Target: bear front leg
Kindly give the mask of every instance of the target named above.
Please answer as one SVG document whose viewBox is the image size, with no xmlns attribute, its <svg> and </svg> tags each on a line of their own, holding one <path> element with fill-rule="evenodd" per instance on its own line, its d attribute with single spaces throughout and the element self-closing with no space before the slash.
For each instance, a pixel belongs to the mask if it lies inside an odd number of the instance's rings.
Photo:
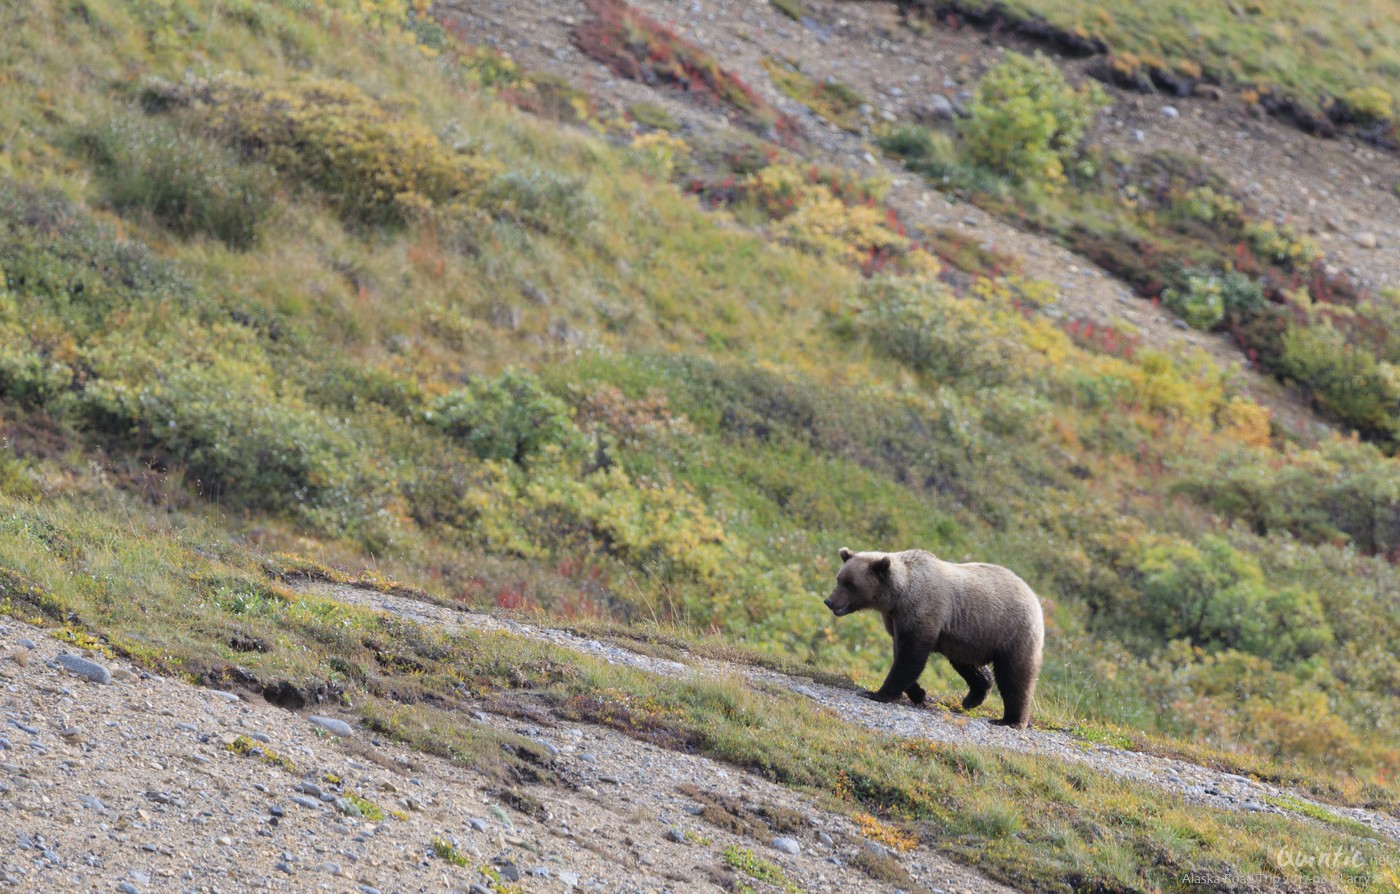
<svg viewBox="0 0 1400 894">
<path fill-rule="evenodd" d="M 992 674 L 986 666 L 979 666 L 967 663 L 950 662 L 954 670 L 969 684 L 969 692 L 962 702 L 963 710 L 971 710 L 981 705 L 984 701 L 992 686 L 993 681 Z"/>
<path fill-rule="evenodd" d="M 931 650 L 920 643 L 909 641 L 901 641 L 897 636 L 895 647 L 895 656 L 893 665 L 881 688 L 865 695 L 873 700 L 886 703 L 897 699 L 913 687 L 922 695 L 923 689 L 917 686 L 917 680 L 925 665 Z"/>
</svg>

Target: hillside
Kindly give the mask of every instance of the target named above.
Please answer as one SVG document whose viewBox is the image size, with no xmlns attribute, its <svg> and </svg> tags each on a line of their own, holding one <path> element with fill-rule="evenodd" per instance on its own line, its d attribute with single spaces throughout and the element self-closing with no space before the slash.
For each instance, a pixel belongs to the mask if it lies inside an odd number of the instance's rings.
<svg viewBox="0 0 1400 894">
<path fill-rule="evenodd" d="M 228 806 L 360 765 L 336 793 L 397 803 L 406 764 L 436 788 L 431 812 L 350 824 L 356 886 L 557 890 L 566 870 L 583 887 L 847 890 L 858 884 L 969 890 L 1394 890 L 1388 850 L 1400 819 L 1400 599 L 1400 291 L 1390 18 L 1359 6 L 1327 24 L 1284 6 L 1195 21 L 1212 55 L 1126 4 L 1080 23 L 1053 0 L 999 6 L 830 2 L 318 3 L 82 0 L 6 8 L 0 170 L 0 593 L 9 727 L 3 817 L 26 817 L 24 855 L 2 867 L 22 890 L 121 885 L 162 891 L 203 859 L 246 867 L 248 885 L 340 860 L 248 831 L 162 824 L 172 807 L 110 760 L 125 729 L 160 726 L 160 793 Z M 919 711 L 857 700 L 888 668 L 889 640 L 874 618 L 832 619 L 821 604 L 843 547 L 923 549 L 1013 567 L 1042 595 L 1049 633 L 1034 730 L 1008 734 L 956 708 L 962 682 L 937 658 L 922 679 L 937 703 Z M 132 797 L 107 804 L 102 874 L 80 872 L 69 802 L 100 793 L 71 787 L 63 759 Z M 65 647 L 131 672 L 109 689 L 66 681 L 43 661 Z M 1303 68 L 1271 48 L 1259 25 L 1327 43 Z M 516 843 L 469 829 L 483 798 L 524 829 Z M 192 836 L 145 869 L 117 855 L 165 833 Z M 583 739 L 621 785 L 617 798 L 572 757 L 570 736 Z M 312 738 L 309 712 L 349 721 L 350 740 Z M 604 810 L 588 834 L 540 819 Z M 273 729 L 292 766 L 240 734 Z M 236 766 L 256 767 L 263 790 L 229 789 Z M 235 691 L 248 702 L 227 709 L 189 684 Z M 784 831 L 801 842 L 792 861 L 770 845 Z M 128 728 L 75 721 L 128 711 Z M 547 875 L 500 878 L 505 863 Z"/>
</svg>

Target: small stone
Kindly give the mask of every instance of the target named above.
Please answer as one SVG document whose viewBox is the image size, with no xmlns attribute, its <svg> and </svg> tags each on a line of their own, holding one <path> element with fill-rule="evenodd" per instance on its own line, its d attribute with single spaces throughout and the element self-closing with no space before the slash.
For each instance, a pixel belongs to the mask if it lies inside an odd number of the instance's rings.
<svg viewBox="0 0 1400 894">
<path fill-rule="evenodd" d="M 107 668 L 91 660 L 67 653 L 61 653 L 57 659 L 58 663 L 70 672 L 83 677 L 92 682 L 105 685 L 111 683 L 111 673 Z"/>
<path fill-rule="evenodd" d="M 578 873 L 566 870 L 561 870 L 558 877 L 561 882 L 570 888 L 576 887 L 580 881 L 580 877 Z"/>
<path fill-rule="evenodd" d="M 270 805 L 268 809 L 271 816 L 280 818 L 285 816 L 285 809 L 278 805 Z"/>
<path fill-rule="evenodd" d="M 795 839 L 788 837 L 777 837 L 772 840 L 772 847 L 782 853 L 794 856 L 801 854 L 801 846 Z"/>
<path fill-rule="evenodd" d="M 292 868 L 285 860 L 276 862 L 275 869 L 289 875 L 292 874 Z"/>
<path fill-rule="evenodd" d="M 37 644 L 31 639 L 22 637 L 16 640 L 18 646 L 30 650 L 37 650 Z"/>
<path fill-rule="evenodd" d="M 95 796 L 89 795 L 85 795 L 80 800 L 81 805 L 88 809 L 101 812 L 106 810 L 106 805 L 100 799 Z"/>
<path fill-rule="evenodd" d="M 248 734 L 250 739 L 266 744 L 271 744 L 271 737 L 264 733 L 258 732 L 253 732 Z"/>
<path fill-rule="evenodd" d="M 1146 136 L 1144 131 L 1140 129 L 1134 129 L 1132 132 L 1132 138 L 1134 142 L 1139 143 L 1145 142 Z"/>
<path fill-rule="evenodd" d="M 520 869 L 514 864 L 507 862 L 499 868 L 500 877 L 508 882 L 514 883 L 519 881 L 521 877 Z"/>
<path fill-rule="evenodd" d="M 339 737 L 350 737 L 354 734 L 352 727 L 344 721 L 334 718 L 315 715 L 309 715 L 306 721 Z"/>
<path fill-rule="evenodd" d="M 381 894 L 380 890 L 370 885 L 361 885 L 359 891 L 360 889 L 361 894 Z"/>
<path fill-rule="evenodd" d="M 316 799 L 302 795 L 293 795 L 290 800 L 301 806 L 311 809 L 319 809 L 321 802 Z"/>
<path fill-rule="evenodd" d="M 1179 111 L 1176 107 L 1169 105 L 1162 107 L 1162 114 L 1169 119 L 1178 119 L 1180 114 Z"/>
<path fill-rule="evenodd" d="M 207 691 L 212 695 L 225 701 L 231 703 L 241 701 L 240 696 L 235 693 L 215 689 L 211 689 Z"/>
<path fill-rule="evenodd" d="M 920 116 L 929 121 L 947 121 L 956 118 L 956 112 L 952 101 L 947 97 L 938 93 L 932 93 L 919 111 Z"/>
<path fill-rule="evenodd" d="M 485 833 L 489 832 L 489 821 L 484 818 L 474 817 L 469 820 L 469 824 L 474 831 L 481 833 Z"/>
<path fill-rule="evenodd" d="M 1355 235 L 1355 240 L 1358 246 L 1368 250 L 1372 250 L 1377 248 L 1380 243 L 1376 234 L 1372 232 L 1360 232 Z"/>
<path fill-rule="evenodd" d="M 135 882 L 142 884 L 151 884 L 151 878 L 149 874 L 138 870 L 132 870 L 128 872 L 128 876 Z"/>
<path fill-rule="evenodd" d="M 604 774 L 598 777 L 599 782 L 617 785 L 621 785 L 621 781 L 617 776 Z"/>
<path fill-rule="evenodd" d="M 485 886 L 478 883 L 473 883 L 468 890 L 468 894 L 492 894 L 491 890 Z"/>
<path fill-rule="evenodd" d="M 1188 330 L 1190 327 L 1186 321 L 1180 319 L 1172 320 L 1172 324 L 1176 329 L 1183 330 Z"/>
<path fill-rule="evenodd" d="M 220 836 L 216 839 L 216 843 L 221 846 L 232 846 L 233 842 L 229 836 Z"/>
<path fill-rule="evenodd" d="M 118 886 L 118 890 L 122 892 L 122 894 L 140 894 L 139 888 L 129 882 L 123 881 Z"/>
<path fill-rule="evenodd" d="M 834 839 L 830 834 L 824 831 L 818 833 L 818 839 L 823 845 L 830 846 L 834 845 Z"/>
<path fill-rule="evenodd" d="M 185 731 L 193 733 L 198 733 L 199 729 L 193 724 L 186 722 L 180 722 L 176 724 L 176 728 Z"/>
<path fill-rule="evenodd" d="M 680 843 L 684 843 L 686 839 L 684 831 L 677 827 L 670 827 L 666 833 L 666 838 L 673 842 Z"/>
</svg>

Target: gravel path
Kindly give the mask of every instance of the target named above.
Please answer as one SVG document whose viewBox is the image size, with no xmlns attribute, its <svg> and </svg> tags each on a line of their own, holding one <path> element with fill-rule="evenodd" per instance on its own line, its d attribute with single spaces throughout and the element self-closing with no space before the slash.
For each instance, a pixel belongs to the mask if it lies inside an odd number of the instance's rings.
<svg viewBox="0 0 1400 894">
<path fill-rule="evenodd" d="M 252 890 L 356 893 L 489 892 L 484 866 L 526 892 L 679 892 L 732 890 L 738 880 L 766 893 L 780 889 L 736 876 L 723 857 L 727 848 L 742 848 L 777 866 L 801 891 L 894 891 L 853 867 L 851 857 L 873 848 L 847 818 L 823 811 L 792 791 L 710 760 L 663 750 L 601 727 L 513 719 L 479 711 L 463 719 L 532 737 L 554 756 L 549 768 L 562 782 L 514 787 L 543 807 L 526 814 L 513 807 L 500 782 L 468 768 L 379 739 L 348 716 L 317 718 L 151 674 L 103 655 L 78 656 L 44 630 L 0 616 L 0 891 L 229 894 Z M 898 858 L 920 887 L 936 894 L 1012 894 L 1009 890 L 933 852 L 917 849 Z M 684 783 L 700 793 L 734 797 L 748 809 L 801 818 L 800 826 L 741 836 L 702 821 L 700 799 L 679 789 Z M 442 615 L 434 607 L 346 588 L 333 595 L 431 623 L 490 621 L 481 615 Z M 468 865 L 457 866 L 431 854 L 436 838 L 452 844 Z M 382 820 L 365 817 L 365 801 L 384 812 Z"/>
<path fill-rule="evenodd" d="M 353 587 L 318 583 L 302 585 L 308 592 L 447 629 L 470 628 L 508 631 L 660 675 L 681 678 L 694 675 L 715 678 L 742 679 L 754 687 L 770 691 L 775 687 L 789 690 L 832 711 L 845 720 L 877 731 L 903 737 L 1008 749 L 1087 764 L 1095 770 L 1162 787 L 1195 803 L 1235 810 L 1301 815 L 1272 803 L 1283 797 L 1297 800 L 1360 823 L 1387 837 L 1400 841 L 1400 819 L 1376 811 L 1323 804 L 1291 790 L 1179 760 L 1135 752 L 1080 740 L 1066 733 L 1043 730 L 1018 731 L 951 714 L 939 709 L 873 703 L 850 688 L 840 688 L 751 666 L 694 657 L 684 663 L 645 655 L 572 633 Z"/>
</svg>

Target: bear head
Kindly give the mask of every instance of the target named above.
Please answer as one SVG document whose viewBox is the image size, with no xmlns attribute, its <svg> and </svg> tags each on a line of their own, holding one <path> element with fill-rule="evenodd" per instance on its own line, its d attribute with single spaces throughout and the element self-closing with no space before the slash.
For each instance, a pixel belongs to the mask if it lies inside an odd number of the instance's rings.
<svg viewBox="0 0 1400 894">
<path fill-rule="evenodd" d="M 891 560 L 889 554 L 875 553 L 854 553 L 844 546 L 839 553 L 843 563 L 838 573 L 836 586 L 824 603 L 836 617 L 840 617 L 862 609 L 873 608 L 879 609 L 885 606 L 891 573 Z"/>
</svg>

